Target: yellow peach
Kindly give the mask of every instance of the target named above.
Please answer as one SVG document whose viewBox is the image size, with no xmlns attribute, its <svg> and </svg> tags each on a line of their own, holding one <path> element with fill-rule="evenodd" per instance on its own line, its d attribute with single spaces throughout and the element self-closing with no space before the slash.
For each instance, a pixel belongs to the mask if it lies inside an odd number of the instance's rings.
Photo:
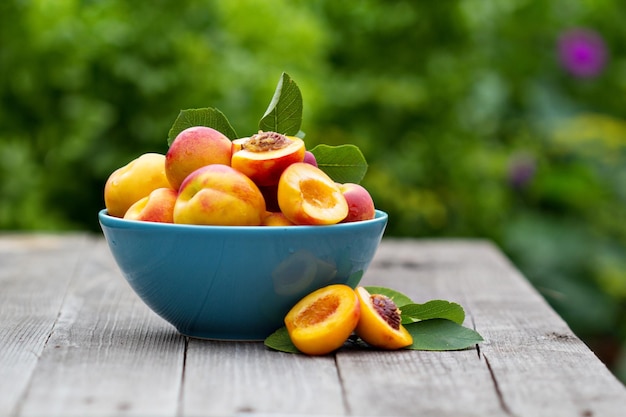
<svg viewBox="0 0 626 417">
<path fill-rule="evenodd" d="M 268 211 L 263 218 L 262 225 L 267 226 L 292 226 L 295 224 L 289 220 L 282 212 L 270 212 Z"/>
<path fill-rule="evenodd" d="M 217 164 L 230 165 L 232 144 L 230 140 L 220 132 L 214 129 L 203 126 L 195 126 L 186 129 L 179 133 L 171 144 L 166 154 L 165 169 L 167 177 L 175 190 L 178 190 L 186 177 L 192 172 L 201 167 L 212 164 Z"/>
<path fill-rule="evenodd" d="M 265 202 L 259 189 L 248 177 L 229 166 L 218 164 L 212 164 L 198 169 L 190 174 L 181 185 L 174 209 L 174 223 L 212 225 L 253 226 L 260 225 L 266 211 Z"/>
<path fill-rule="evenodd" d="M 158 188 L 172 188 L 165 173 L 165 156 L 157 153 L 146 153 L 113 172 L 106 181 L 104 189 L 104 196 L 105 206 L 109 214 L 116 217 L 123 217 L 130 206 L 139 200 L 147 196 L 154 190 Z"/>
<path fill-rule="evenodd" d="M 279 207 L 286 217 L 295 224 L 304 225 L 325 225 L 338 223 L 345 219 L 349 212 L 348 204 L 339 187 L 325 172 L 311 164 L 303 162 L 298 162 L 287 167 L 281 176 L 278 186 L 277 198 Z"/>
<path fill-rule="evenodd" d="M 124 216 L 124 219 L 156 222 L 169 223 L 173 223 L 173 213 L 174 207 L 177 197 L 177 192 L 170 188 L 159 188 L 152 191 L 148 196 L 141 199 L 134 203 L 127 211 Z"/>
<path fill-rule="evenodd" d="M 371 294 L 363 287 L 358 287 L 355 291 L 358 297 L 361 309 L 361 315 L 359 321 L 355 330 L 358 336 L 368 344 L 381 349 L 393 350 L 403 348 L 412 344 L 413 340 L 411 335 L 401 323 L 401 312 L 393 301 L 388 297 L 378 294 Z"/>
<path fill-rule="evenodd" d="M 353 289 L 347 285 L 339 284 L 332 284 L 317 290 L 304 297 L 289 311 L 284 320 L 289 335 L 292 342 L 301 352 L 311 355 L 322 355 L 332 352 L 342 346 L 355 329 L 360 317 L 360 306 L 359 301 Z"/>
</svg>

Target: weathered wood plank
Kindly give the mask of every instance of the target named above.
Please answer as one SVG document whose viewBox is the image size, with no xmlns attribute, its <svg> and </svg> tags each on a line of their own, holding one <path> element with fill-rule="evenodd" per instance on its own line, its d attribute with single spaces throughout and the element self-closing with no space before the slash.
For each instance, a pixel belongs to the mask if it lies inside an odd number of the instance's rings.
<svg viewBox="0 0 626 417">
<path fill-rule="evenodd" d="M 316 358 L 268 351 L 262 344 L 207 341 L 184 338 L 141 303 L 122 278 L 102 238 L 35 236 L 21 239 L 0 237 L 0 415 L 15 416 L 133 416 L 323 415 L 522 416 L 621 416 L 626 408 L 626 389 L 573 333 L 501 253 L 488 242 L 468 241 L 385 240 L 362 283 L 386 286 L 402 291 L 418 302 L 441 298 L 461 303 L 468 314 L 465 325 L 476 329 L 487 339 L 476 348 L 457 352 L 387 352 L 343 350 L 335 356 Z"/>
<path fill-rule="evenodd" d="M 492 377 L 493 391 L 499 396 L 500 408 L 504 414 L 518 416 L 622 416 L 626 407 L 626 389 L 573 333 L 562 319 L 558 316 L 500 252 L 490 244 L 460 241 L 454 242 L 388 240 L 380 248 L 377 258 L 364 282 L 376 283 L 391 275 L 394 288 L 405 292 L 417 302 L 423 302 L 433 298 L 443 298 L 461 303 L 468 314 L 466 325 L 477 329 L 486 340 L 479 345 L 481 363 Z M 467 415 L 475 415 L 473 409 L 460 407 L 459 390 L 451 393 L 455 408 L 466 410 Z M 435 385 L 448 382 L 438 374 L 431 382 Z M 438 404 L 444 402 L 444 388 L 434 402 Z M 469 386 L 465 389 L 478 394 L 482 391 Z M 481 399 L 476 397 L 476 408 L 481 406 Z"/>
<path fill-rule="evenodd" d="M 7 416 L 16 412 L 19 402 L 25 391 L 59 313 L 66 291 L 67 285 L 83 252 L 82 248 L 86 238 L 80 235 L 48 236 L 25 234 L 1 234 L 0 240 L 0 415 Z"/>
<path fill-rule="evenodd" d="M 182 408 L 185 416 L 230 416 L 242 413 L 263 413 L 283 415 L 344 415 L 346 411 L 344 407 L 341 385 L 333 356 L 314 357 L 269 351 L 260 343 L 214 342 L 191 339 L 187 355 Z"/>
<path fill-rule="evenodd" d="M 97 239 L 91 246 L 73 276 L 53 330 L 32 376 L 31 382 L 19 408 L 19 416 L 87 416 L 100 415 L 175 416 L 178 408 L 184 357 L 184 339 L 169 325 L 155 315 L 135 296 L 119 273 L 102 239 Z"/>
</svg>

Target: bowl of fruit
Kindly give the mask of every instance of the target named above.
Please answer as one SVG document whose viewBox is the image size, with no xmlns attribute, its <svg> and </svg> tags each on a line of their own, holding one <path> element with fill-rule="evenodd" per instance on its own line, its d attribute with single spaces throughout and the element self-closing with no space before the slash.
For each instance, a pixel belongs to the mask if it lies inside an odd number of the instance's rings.
<svg viewBox="0 0 626 417">
<path fill-rule="evenodd" d="M 284 324 L 285 315 L 303 297 L 320 288 L 334 284 L 345 284 L 355 289 L 370 264 L 381 240 L 387 223 L 387 214 L 375 208 L 371 194 L 357 182 L 364 174 L 362 168 L 356 177 L 337 175 L 324 167 L 338 168 L 338 160 L 349 160 L 347 172 L 365 164 L 349 155 L 355 148 L 318 147 L 308 150 L 303 140 L 296 135 L 298 125 L 285 128 L 279 121 L 276 131 L 260 129 L 248 137 L 237 137 L 214 109 L 195 109 L 190 113 L 181 112 L 170 133 L 167 152 L 145 153 L 112 172 L 104 186 L 105 208 L 99 212 L 99 222 L 113 257 L 127 282 L 145 304 L 183 334 L 191 337 L 226 340 L 262 340 Z M 268 112 L 280 105 L 280 93 L 288 94 L 293 83 L 280 86 Z M 200 120 L 213 120 L 212 125 L 193 123 L 202 112 Z M 284 74 L 281 83 L 291 81 Z M 279 128 L 288 133 L 277 133 Z M 299 102 L 290 98 L 289 103 Z"/>
</svg>

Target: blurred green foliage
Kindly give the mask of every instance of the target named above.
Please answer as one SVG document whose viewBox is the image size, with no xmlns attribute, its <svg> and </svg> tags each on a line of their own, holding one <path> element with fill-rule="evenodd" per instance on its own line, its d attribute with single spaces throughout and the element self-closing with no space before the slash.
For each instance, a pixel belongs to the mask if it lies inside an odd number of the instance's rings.
<svg viewBox="0 0 626 417">
<path fill-rule="evenodd" d="M 288 72 L 301 88 L 305 102 L 303 124 L 307 145 L 352 143 L 359 146 L 371 165 L 363 184 L 371 191 L 378 207 L 391 214 L 386 236 L 443 237 L 484 237 L 497 242 L 579 335 L 626 381 L 626 77 L 626 35 L 621 17 L 626 13 L 626 4 L 605 0 L 532 2 L 521 0 L 490 2 L 476 0 L 431 2 L 367 0 L 355 2 L 289 0 L 256 1 L 162 0 L 130 2 L 123 0 L 5 0 L 0 3 L 0 230 L 98 230 L 96 213 L 103 205 L 102 190 L 109 173 L 145 152 L 167 152 L 167 134 L 180 109 L 212 106 L 223 111 L 241 137 L 255 131 L 282 71 Z M 609 61 L 593 78 L 571 75 L 558 59 L 557 42 L 565 32 L 577 26 L 597 31 L 606 46 Z"/>
</svg>

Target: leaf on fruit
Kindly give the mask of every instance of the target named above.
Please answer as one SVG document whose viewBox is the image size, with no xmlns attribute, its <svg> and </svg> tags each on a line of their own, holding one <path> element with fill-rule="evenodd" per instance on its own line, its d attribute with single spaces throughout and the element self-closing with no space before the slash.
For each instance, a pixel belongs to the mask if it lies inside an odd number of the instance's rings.
<svg viewBox="0 0 626 417">
<path fill-rule="evenodd" d="M 359 183 L 364 177 L 368 168 L 365 158 L 360 150 L 357 146 L 350 144 L 335 146 L 320 144 L 310 150 L 315 157 L 319 168 L 331 177 L 335 182 L 342 183 Z"/>
<path fill-rule="evenodd" d="M 291 340 L 287 331 L 286 327 L 281 327 L 265 339 L 264 344 L 267 347 L 271 349 L 288 353 L 301 353 L 293 344 Z"/>
<path fill-rule="evenodd" d="M 465 317 L 465 313 L 461 305 L 451 302 L 443 300 L 432 300 L 422 304 L 417 304 L 413 303 L 404 305 L 401 309 L 402 323 L 405 324 L 431 319 L 447 319 L 460 325 L 463 324 Z"/>
<path fill-rule="evenodd" d="M 409 324 L 405 326 L 407 330 L 413 337 L 413 344 L 406 349 L 415 350 L 442 351 L 466 349 L 484 340 L 476 331 L 462 326 L 450 320 L 444 319 L 430 319 Z"/>
<path fill-rule="evenodd" d="M 265 131 L 271 131 L 290 136 L 294 136 L 299 134 L 302 120 L 302 111 L 303 107 L 302 100 L 302 96 L 299 88 L 296 83 L 292 80 L 288 74 L 283 73 L 279 81 L 272 99 L 265 113 L 259 123 L 259 129 Z"/>
<path fill-rule="evenodd" d="M 224 114 L 219 110 L 215 108 L 200 108 L 196 109 L 191 109 L 181 110 L 169 132 L 167 141 L 169 146 L 180 132 L 190 127 L 199 126 L 203 126 L 212 128 L 220 132 L 232 140 L 237 138 L 237 134 Z"/>
<path fill-rule="evenodd" d="M 402 307 L 409 304 L 413 304 L 413 301 L 407 296 L 395 290 L 383 287 L 375 286 L 365 286 L 364 288 L 371 294 L 379 294 L 384 295 L 388 297 L 393 300 L 397 307 L 401 308 Z"/>
</svg>

